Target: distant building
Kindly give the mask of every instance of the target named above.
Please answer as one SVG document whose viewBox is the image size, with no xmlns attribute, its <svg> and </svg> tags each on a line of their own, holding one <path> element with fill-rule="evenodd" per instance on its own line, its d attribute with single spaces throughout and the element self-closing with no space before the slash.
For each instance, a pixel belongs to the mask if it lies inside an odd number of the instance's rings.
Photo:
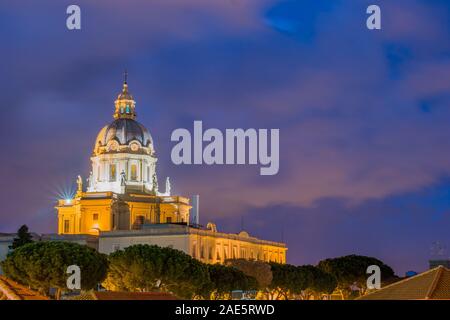
<svg viewBox="0 0 450 320">
<path fill-rule="evenodd" d="M 414 276 L 418 274 L 416 271 L 408 271 L 406 272 L 405 273 L 405 277 L 410 277 Z"/>
<path fill-rule="evenodd" d="M 0 233 L 0 262 L 6 259 L 7 254 L 11 251 L 10 247 L 13 243 L 14 239 L 17 235 L 16 233 Z M 39 235 L 35 233 L 31 233 L 33 239 L 36 240 L 40 239 Z M 2 274 L 2 270 L 0 265 L 0 275 Z"/>
<path fill-rule="evenodd" d="M 190 213 L 191 207 L 189 197 L 172 195 L 170 181 L 166 179 L 164 192 L 160 191 L 156 169 L 157 159 L 152 137 L 146 127 L 136 121 L 135 101 L 128 90 L 128 85 L 125 78 L 122 91 L 115 101 L 114 121 L 102 128 L 96 138 L 91 159 L 92 169 L 87 182 L 87 187 L 83 188 L 83 180 L 79 175 L 77 180 L 78 190 L 74 197 L 59 200 L 56 207 L 58 215 L 58 235 L 44 235 L 43 240 L 54 240 L 71 241 L 89 245 L 106 254 L 131 245 L 144 243 L 179 249 L 199 260 L 208 263 L 223 263 L 226 259 L 239 258 L 285 263 L 287 247 L 284 243 L 262 240 L 250 236 L 244 230 L 238 234 L 230 234 L 217 231 L 215 224 L 209 222 L 206 228 L 199 226 L 198 196 L 194 197 L 192 218 Z"/>
<path fill-rule="evenodd" d="M 433 269 L 439 266 L 443 266 L 447 268 L 450 268 L 450 259 L 437 259 L 435 260 L 429 260 L 429 269 Z"/>
<path fill-rule="evenodd" d="M 151 224 L 143 226 L 141 230 L 121 230 L 106 232 L 100 232 L 99 239 L 99 251 L 108 254 L 134 244 L 141 244 L 158 245 L 164 247 L 169 247 L 180 250 L 205 263 L 223 263 L 228 259 L 244 259 L 266 261 L 271 261 L 281 263 L 285 263 L 285 254 L 286 248 L 279 243 L 260 239 L 251 236 L 244 231 L 237 234 L 223 233 L 218 231 L 214 225 L 209 224 L 209 229 L 198 228 L 194 228 L 187 225 L 167 224 Z"/>
<path fill-rule="evenodd" d="M 2 261 L 5 259 L 6 259 L 7 254 L 10 252 L 10 248 L 9 248 L 12 244 L 15 234 L 5 233 L 0 233 L 0 261 Z M 0 275 L 2 274 L 2 270 L 0 265 Z"/>
</svg>

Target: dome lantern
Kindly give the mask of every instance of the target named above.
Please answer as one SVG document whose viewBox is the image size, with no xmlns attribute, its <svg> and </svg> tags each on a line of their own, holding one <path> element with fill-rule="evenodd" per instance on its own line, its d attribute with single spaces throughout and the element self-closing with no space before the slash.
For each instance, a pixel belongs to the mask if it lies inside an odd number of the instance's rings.
<svg viewBox="0 0 450 320">
<path fill-rule="evenodd" d="M 128 89 L 127 77 L 127 73 L 125 70 L 122 92 L 120 93 L 115 101 L 115 108 L 114 119 L 136 119 L 135 102 L 132 96 L 129 92 Z"/>
</svg>

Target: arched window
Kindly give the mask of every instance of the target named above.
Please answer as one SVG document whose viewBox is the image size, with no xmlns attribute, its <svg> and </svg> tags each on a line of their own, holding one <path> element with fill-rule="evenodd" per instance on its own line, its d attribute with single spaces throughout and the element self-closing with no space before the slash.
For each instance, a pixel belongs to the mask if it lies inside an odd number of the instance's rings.
<svg viewBox="0 0 450 320">
<path fill-rule="evenodd" d="M 70 229 L 70 221 L 68 220 L 64 220 L 64 233 L 69 233 Z"/>
<path fill-rule="evenodd" d="M 116 168 L 116 164 L 110 164 L 110 175 L 109 180 L 112 182 L 116 181 L 117 172 Z"/>
<path fill-rule="evenodd" d="M 129 114 L 130 112 L 130 106 L 128 105 L 126 105 L 126 113 Z"/>
<path fill-rule="evenodd" d="M 131 166 L 131 170 L 130 179 L 132 181 L 137 181 L 137 166 L 136 164 L 132 164 Z"/>
</svg>

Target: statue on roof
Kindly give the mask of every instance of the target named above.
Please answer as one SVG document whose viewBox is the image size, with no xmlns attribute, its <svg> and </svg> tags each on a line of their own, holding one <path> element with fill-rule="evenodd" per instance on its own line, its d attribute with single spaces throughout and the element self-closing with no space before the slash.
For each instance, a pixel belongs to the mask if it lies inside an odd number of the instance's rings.
<svg viewBox="0 0 450 320">
<path fill-rule="evenodd" d="M 77 178 L 77 193 L 81 193 L 82 191 L 83 180 L 82 179 L 80 175 L 78 175 Z"/>
<path fill-rule="evenodd" d="M 121 186 L 125 186 L 126 184 L 126 175 L 124 170 L 123 169 L 120 175 L 121 179 Z"/>
</svg>

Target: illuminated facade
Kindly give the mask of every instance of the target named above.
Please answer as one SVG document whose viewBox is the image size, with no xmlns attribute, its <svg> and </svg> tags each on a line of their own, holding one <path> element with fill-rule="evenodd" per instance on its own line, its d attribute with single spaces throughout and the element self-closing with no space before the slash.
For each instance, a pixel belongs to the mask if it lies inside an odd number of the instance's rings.
<svg viewBox="0 0 450 320">
<path fill-rule="evenodd" d="M 78 188 L 76 195 L 70 199 L 60 199 L 56 208 L 58 215 L 58 232 L 60 236 L 83 235 L 97 236 L 99 252 L 109 253 L 133 244 L 144 243 L 168 246 L 181 250 L 202 261 L 210 263 L 222 262 L 231 258 L 242 258 L 269 261 L 286 262 L 286 249 L 285 244 L 257 239 L 243 232 L 237 235 L 217 232 L 215 225 L 210 223 L 206 229 L 190 225 L 190 202 L 188 197 L 171 195 L 170 180 L 166 177 L 164 193 L 159 190 L 156 169 L 157 159 L 152 137 L 147 129 L 136 120 L 135 102 L 128 90 L 126 78 L 122 90 L 115 102 L 114 120 L 108 125 L 102 128 L 96 138 L 91 159 L 92 169 L 87 182 L 87 187 L 83 189 L 83 179 L 79 176 L 77 180 Z"/>
</svg>

